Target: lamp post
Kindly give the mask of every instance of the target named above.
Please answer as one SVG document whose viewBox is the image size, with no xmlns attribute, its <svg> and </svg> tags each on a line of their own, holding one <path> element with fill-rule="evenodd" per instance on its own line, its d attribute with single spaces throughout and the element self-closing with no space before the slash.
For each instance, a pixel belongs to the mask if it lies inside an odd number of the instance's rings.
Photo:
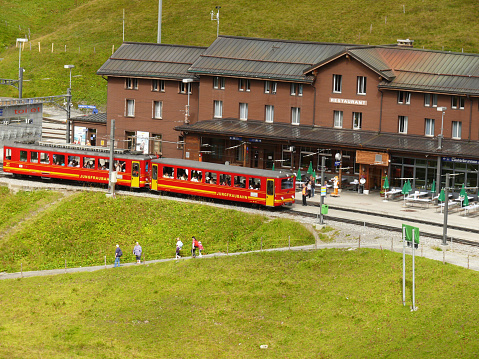
<svg viewBox="0 0 479 359">
<path fill-rule="evenodd" d="M 185 83 L 188 99 L 188 100 L 185 111 L 185 123 L 189 123 L 189 119 L 190 113 L 189 108 L 190 110 L 190 98 L 191 88 L 191 84 L 193 81 L 193 79 L 183 79 L 182 82 Z"/>
<path fill-rule="evenodd" d="M 219 31 L 220 11 L 221 6 L 216 6 L 217 13 L 215 15 L 213 9 L 210 13 L 211 17 L 211 21 L 217 21 L 217 38 L 219 35 Z"/>
<path fill-rule="evenodd" d="M 443 137 L 443 125 L 445 112 L 447 109 L 447 107 L 437 107 L 437 112 L 442 112 L 441 119 L 441 132 L 439 136 L 438 134 L 438 148 L 437 148 L 439 153 L 437 158 L 436 179 L 436 195 L 438 195 L 441 189 L 441 159 L 442 151 L 443 143 L 442 145 Z"/>
<path fill-rule="evenodd" d="M 23 43 L 27 42 L 29 40 L 25 38 L 17 38 L 16 40 L 17 44 L 20 43 L 19 46 L 19 84 L 18 88 L 19 92 L 19 99 L 22 99 L 22 94 L 23 76 L 23 69 L 21 66 L 21 54 Z"/>
<path fill-rule="evenodd" d="M 66 144 L 70 143 L 70 126 L 71 106 L 71 101 L 72 97 L 71 92 L 71 78 L 72 68 L 76 67 L 73 65 L 64 65 L 64 68 L 70 70 L 70 75 L 69 79 L 70 79 L 69 83 L 69 87 L 67 90 L 67 109 L 66 130 Z"/>
</svg>

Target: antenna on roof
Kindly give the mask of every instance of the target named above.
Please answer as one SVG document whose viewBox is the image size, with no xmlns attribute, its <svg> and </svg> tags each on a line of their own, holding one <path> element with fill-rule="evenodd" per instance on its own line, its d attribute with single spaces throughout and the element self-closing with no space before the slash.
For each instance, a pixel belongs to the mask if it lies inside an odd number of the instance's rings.
<svg viewBox="0 0 479 359">
<path fill-rule="evenodd" d="M 217 9 L 217 13 L 215 15 L 213 9 L 210 13 L 211 17 L 211 21 L 217 21 L 217 38 L 219 35 L 219 18 L 220 20 L 219 11 L 220 13 L 219 9 L 222 7 L 220 6 L 216 6 L 215 8 Z"/>
</svg>

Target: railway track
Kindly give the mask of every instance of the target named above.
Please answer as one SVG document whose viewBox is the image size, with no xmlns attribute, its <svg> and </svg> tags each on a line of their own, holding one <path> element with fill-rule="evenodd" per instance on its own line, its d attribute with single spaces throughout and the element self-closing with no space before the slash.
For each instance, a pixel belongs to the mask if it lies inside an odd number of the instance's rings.
<svg viewBox="0 0 479 359">
<path fill-rule="evenodd" d="M 401 232 L 401 227 L 381 224 L 366 220 L 360 220 L 329 215 L 324 215 L 325 221 L 329 220 L 373 228 L 393 231 L 399 233 Z M 330 210 L 349 212 L 360 213 L 369 216 L 386 219 L 404 220 L 403 217 L 378 213 L 373 213 L 369 212 L 338 207 L 333 207 L 329 206 Z M 462 238 L 456 235 L 454 238 L 448 236 L 448 241 L 474 247 L 479 247 L 479 242 Z M 479 234 L 479 230 L 451 225 L 448 225 L 448 229 L 453 229 L 459 232 Z M 414 219 L 414 223 L 424 224 L 429 226 L 436 227 L 442 230 L 443 226 L 444 225 L 433 222 L 419 219 Z M 314 212 L 305 212 L 303 211 L 299 212 L 292 210 L 294 216 L 306 216 L 312 218 L 318 218 L 318 211 Z M 421 230 L 421 236 L 442 240 L 444 235 L 435 233 L 424 231 Z M 316 203 L 310 206 L 319 207 Z"/>
</svg>

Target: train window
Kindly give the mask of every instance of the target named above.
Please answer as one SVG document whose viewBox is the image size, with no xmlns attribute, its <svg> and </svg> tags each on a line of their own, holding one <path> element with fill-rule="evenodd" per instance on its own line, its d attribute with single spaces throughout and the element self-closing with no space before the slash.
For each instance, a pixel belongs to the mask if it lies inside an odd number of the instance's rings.
<svg viewBox="0 0 479 359">
<path fill-rule="evenodd" d="M 102 158 L 101 157 L 98 161 L 98 169 L 103 170 L 109 170 L 109 160 Z"/>
<path fill-rule="evenodd" d="M 71 167 L 79 167 L 80 165 L 80 157 L 78 156 L 68 156 L 68 166 Z"/>
<path fill-rule="evenodd" d="M 229 186 L 231 186 L 231 175 L 224 174 L 220 174 L 220 185 Z"/>
<path fill-rule="evenodd" d="M 216 184 L 217 182 L 217 173 L 209 172 L 207 172 L 206 175 L 205 179 L 205 183 Z"/>
<path fill-rule="evenodd" d="M 20 161 L 23 162 L 27 162 L 28 152 L 26 151 L 20 150 Z"/>
<path fill-rule="evenodd" d="M 34 163 L 38 163 L 38 152 L 31 152 L 30 155 L 30 162 Z"/>
<path fill-rule="evenodd" d="M 12 155 L 11 154 L 11 150 L 12 149 L 8 148 L 6 149 L 5 150 L 5 159 L 10 160 L 11 160 Z"/>
<path fill-rule="evenodd" d="M 274 180 L 270 180 L 268 181 L 267 182 L 267 195 L 274 195 Z"/>
<path fill-rule="evenodd" d="M 93 169 L 97 168 L 95 166 L 95 158 L 84 157 L 83 160 L 83 168 Z"/>
<path fill-rule="evenodd" d="M 174 168 L 172 167 L 163 167 L 163 178 L 174 178 Z"/>
<path fill-rule="evenodd" d="M 192 170 L 191 175 L 191 181 L 196 182 L 202 182 L 202 171 Z"/>
<path fill-rule="evenodd" d="M 152 178 L 153 180 L 157 180 L 158 178 L 158 166 L 153 166 L 152 169 Z"/>
<path fill-rule="evenodd" d="M 261 188 L 261 180 L 260 178 L 256 178 L 250 177 L 249 180 L 249 189 L 260 190 Z"/>
<path fill-rule="evenodd" d="M 234 185 L 235 187 L 246 188 L 246 177 L 242 176 L 234 176 Z"/>
<path fill-rule="evenodd" d="M 188 178 L 188 169 L 181 168 L 177 168 L 177 179 L 183 180 L 187 180 Z"/>
<path fill-rule="evenodd" d="M 61 166 L 64 166 L 65 164 L 65 156 L 60 154 L 53 154 L 53 164 Z"/>
<path fill-rule="evenodd" d="M 49 154 L 47 153 L 40 153 L 40 163 L 45 164 L 49 164 L 50 162 L 49 158 Z"/>
<path fill-rule="evenodd" d="M 115 161 L 115 170 L 118 172 L 125 172 L 126 170 L 126 162 L 124 161 Z"/>
<path fill-rule="evenodd" d="M 281 180 L 281 189 L 290 189 L 294 187 L 293 181 L 292 177 L 290 177 Z"/>
</svg>

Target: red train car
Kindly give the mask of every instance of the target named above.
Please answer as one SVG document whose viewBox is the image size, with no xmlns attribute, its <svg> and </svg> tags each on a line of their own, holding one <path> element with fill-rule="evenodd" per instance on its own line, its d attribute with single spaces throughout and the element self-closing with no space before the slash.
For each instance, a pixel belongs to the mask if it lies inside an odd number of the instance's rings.
<svg viewBox="0 0 479 359">
<path fill-rule="evenodd" d="M 3 172 L 29 176 L 36 176 L 45 178 L 64 179 L 93 183 L 109 183 L 109 149 L 104 147 L 84 146 L 69 144 L 54 144 L 42 142 L 36 144 L 23 144 L 5 145 L 4 150 L 4 157 Z M 114 168 L 117 172 L 117 184 L 134 188 L 149 187 L 149 173 L 151 157 L 146 155 L 125 150 L 114 150 Z"/>
<path fill-rule="evenodd" d="M 219 164 L 178 159 L 169 159 L 164 158 L 151 160 L 151 190 L 171 192 L 242 202 L 253 203 L 269 207 L 281 206 L 294 203 L 295 193 L 295 177 L 290 173 Z"/>
</svg>

